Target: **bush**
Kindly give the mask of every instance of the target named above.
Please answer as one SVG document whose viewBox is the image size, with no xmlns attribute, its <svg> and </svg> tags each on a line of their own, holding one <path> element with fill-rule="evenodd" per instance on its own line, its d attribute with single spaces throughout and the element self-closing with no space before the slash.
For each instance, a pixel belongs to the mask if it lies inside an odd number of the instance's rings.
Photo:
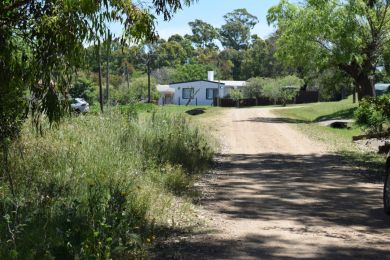
<svg viewBox="0 0 390 260">
<path fill-rule="evenodd" d="M 247 83 L 243 89 L 243 94 L 245 98 L 254 98 L 261 97 L 263 94 L 263 88 L 266 83 L 267 79 L 256 77 L 257 78 L 253 78 L 249 79 Z"/>
<path fill-rule="evenodd" d="M 92 81 L 86 78 L 82 77 L 78 79 L 77 80 L 69 90 L 69 94 L 70 94 L 72 98 L 82 98 L 86 100 L 90 105 L 92 105 L 94 101 L 94 97 L 95 95 L 93 90 L 97 88 Z"/>
<path fill-rule="evenodd" d="M 196 127 L 190 125 L 185 118 L 162 114 L 145 115 L 126 117 L 116 112 L 102 116 L 81 116 L 69 119 L 56 129 L 49 132 L 43 137 L 38 137 L 27 128 L 18 143 L 15 143 L 10 152 L 10 172 L 12 176 L 13 186 L 0 181 L 0 258 L 38 259 L 55 258 L 65 259 L 108 258 L 141 258 L 145 256 L 148 244 L 153 240 L 155 220 L 163 222 L 163 213 L 174 207 L 166 203 L 172 200 L 172 194 L 180 194 L 187 190 L 191 182 L 190 175 L 206 167 L 212 156 L 212 151 L 204 137 Z"/>
<path fill-rule="evenodd" d="M 265 79 L 264 86 L 262 91 L 264 96 L 269 98 L 275 102 L 280 102 L 285 107 L 289 101 L 290 103 L 296 96 L 299 90 L 301 85 L 302 85 L 304 81 L 295 76 L 287 76 L 282 78 L 272 79 Z"/>
<path fill-rule="evenodd" d="M 122 85 L 116 89 L 111 90 L 111 101 L 114 105 L 118 104 L 123 105 L 127 105 L 135 102 L 147 100 L 148 92 L 148 82 L 147 77 L 139 77 L 141 78 L 134 79 L 131 83 L 129 87 Z M 152 78 L 151 81 L 151 100 L 158 100 L 158 94 L 156 86 L 156 80 Z"/>
<path fill-rule="evenodd" d="M 375 98 L 366 98 L 360 102 L 359 106 L 355 113 L 356 123 L 366 130 L 370 133 L 379 133 L 384 131 L 387 126 L 390 122 L 390 94 L 386 94 Z"/>
</svg>

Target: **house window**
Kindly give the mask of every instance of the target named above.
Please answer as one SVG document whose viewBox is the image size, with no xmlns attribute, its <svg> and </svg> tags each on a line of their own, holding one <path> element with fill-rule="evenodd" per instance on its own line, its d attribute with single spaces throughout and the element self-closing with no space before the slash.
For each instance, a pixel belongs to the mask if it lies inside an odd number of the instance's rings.
<svg viewBox="0 0 390 260">
<path fill-rule="evenodd" d="M 182 93 L 182 98 L 184 99 L 188 99 L 193 98 L 194 93 L 194 89 L 192 88 L 183 88 Z"/>
<path fill-rule="evenodd" d="M 211 100 L 215 98 L 216 97 L 218 97 L 218 89 L 212 88 L 207 88 L 206 91 L 206 98 L 207 100 Z"/>
</svg>

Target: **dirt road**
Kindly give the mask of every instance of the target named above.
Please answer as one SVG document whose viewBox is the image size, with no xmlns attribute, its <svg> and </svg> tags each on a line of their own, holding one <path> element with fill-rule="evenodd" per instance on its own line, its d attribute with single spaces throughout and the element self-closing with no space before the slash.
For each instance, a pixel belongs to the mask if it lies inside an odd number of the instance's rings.
<svg viewBox="0 0 390 260">
<path fill-rule="evenodd" d="M 345 164 L 345 159 L 327 151 L 325 147 L 315 143 L 304 136 L 292 127 L 290 120 L 274 116 L 269 109 L 229 109 L 219 124 L 218 136 L 224 145 L 217 174 L 206 183 L 212 190 L 202 202 L 203 208 L 200 213 L 208 220 L 213 230 L 198 234 L 178 245 L 172 258 L 187 259 L 298 259 L 306 258 L 343 259 L 390 259 L 390 217 L 384 214 L 382 208 L 382 186 L 380 182 L 375 183 L 363 173 L 359 174 Z"/>
</svg>

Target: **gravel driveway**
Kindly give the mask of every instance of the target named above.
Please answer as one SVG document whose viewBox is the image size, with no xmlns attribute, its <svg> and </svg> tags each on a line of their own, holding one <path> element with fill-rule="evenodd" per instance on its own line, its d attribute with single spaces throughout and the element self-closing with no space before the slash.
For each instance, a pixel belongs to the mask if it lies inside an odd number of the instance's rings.
<svg viewBox="0 0 390 260">
<path fill-rule="evenodd" d="M 310 140 L 293 127 L 294 120 L 274 116 L 271 109 L 251 108 L 227 110 L 219 120 L 216 134 L 223 145 L 221 154 L 218 159 L 220 163 L 216 174 L 206 179 L 204 184 L 211 190 L 201 202 L 202 207 L 199 214 L 209 221 L 209 229 L 171 246 L 173 250 L 163 258 L 190 259 L 306 259 L 310 258 L 323 259 L 390 259 L 390 216 L 384 215 L 382 207 L 382 182 L 373 180 L 366 175 L 347 166 L 344 158 L 327 151 L 325 147 Z"/>
</svg>

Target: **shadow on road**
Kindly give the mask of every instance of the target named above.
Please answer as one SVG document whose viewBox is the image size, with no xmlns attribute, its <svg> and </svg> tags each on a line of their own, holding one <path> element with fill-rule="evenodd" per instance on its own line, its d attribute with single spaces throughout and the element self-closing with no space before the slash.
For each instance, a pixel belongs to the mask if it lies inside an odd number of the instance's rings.
<svg viewBox="0 0 390 260">
<path fill-rule="evenodd" d="M 225 201 L 232 206 L 233 210 L 221 208 L 220 213 L 227 214 L 231 217 L 261 219 L 265 221 L 273 219 L 286 219 L 291 218 L 302 222 L 315 224 L 316 219 L 327 221 L 331 224 L 350 225 L 362 225 L 369 229 L 390 228 L 389 218 L 382 211 L 381 197 L 383 193 L 381 189 L 374 190 L 363 187 L 365 183 L 382 183 L 383 179 L 382 171 L 377 171 L 370 169 L 353 169 L 346 164 L 347 158 L 336 155 L 295 155 L 273 154 L 246 155 L 228 155 L 223 159 L 219 170 L 230 177 L 215 186 L 215 196 L 204 200 L 204 204 L 217 203 Z M 247 197 L 241 196 L 236 200 L 232 200 L 231 196 L 233 191 L 238 189 L 250 191 Z M 253 195 L 265 195 L 260 199 L 253 199 Z M 316 201 L 306 204 L 301 201 L 306 199 Z M 228 180 L 240 180 L 238 182 Z"/>
<path fill-rule="evenodd" d="M 316 258 L 341 259 L 351 258 L 368 259 L 385 259 L 390 258 L 389 238 L 390 230 L 390 217 L 383 213 L 382 204 L 382 189 L 380 185 L 372 185 L 383 181 L 382 166 L 378 164 L 378 169 L 363 169 L 355 170 L 347 165 L 349 158 L 332 154 L 316 155 L 256 154 L 258 155 L 236 154 L 232 155 L 221 155 L 217 181 L 211 183 L 214 191 L 212 195 L 203 199 L 202 204 L 217 215 L 222 214 L 228 219 L 262 221 L 267 222 L 282 220 L 298 223 L 308 229 L 291 231 L 300 232 L 307 234 L 311 232 L 316 235 L 331 236 L 335 234 L 326 232 L 326 227 L 359 228 L 371 236 L 375 236 L 384 243 L 382 248 L 376 241 L 376 247 L 366 247 L 370 237 L 361 237 L 361 247 L 356 248 L 356 237 L 348 237 L 349 233 L 339 235 L 351 240 L 355 246 L 348 247 L 336 244 L 319 247 L 314 239 L 311 243 L 313 248 L 317 248 Z M 285 248 L 294 247 L 294 243 L 280 236 L 265 236 L 260 232 L 253 233 L 233 240 L 217 239 L 202 235 L 197 238 L 170 245 L 170 249 L 161 251 L 160 256 L 175 259 L 230 259 L 239 258 L 244 255 L 250 258 L 266 258 L 291 259 L 295 258 L 284 254 Z"/>
<path fill-rule="evenodd" d="M 307 124 L 312 122 L 305 120 L 295 119 L 283 117 L 253 117 L 255 118 L 251 118 L 243 120 L 237 120 L 232 122 L 244 122 L 263 123 L 283 123 L 294 124 L 303 123 Z"/>
</svg>

